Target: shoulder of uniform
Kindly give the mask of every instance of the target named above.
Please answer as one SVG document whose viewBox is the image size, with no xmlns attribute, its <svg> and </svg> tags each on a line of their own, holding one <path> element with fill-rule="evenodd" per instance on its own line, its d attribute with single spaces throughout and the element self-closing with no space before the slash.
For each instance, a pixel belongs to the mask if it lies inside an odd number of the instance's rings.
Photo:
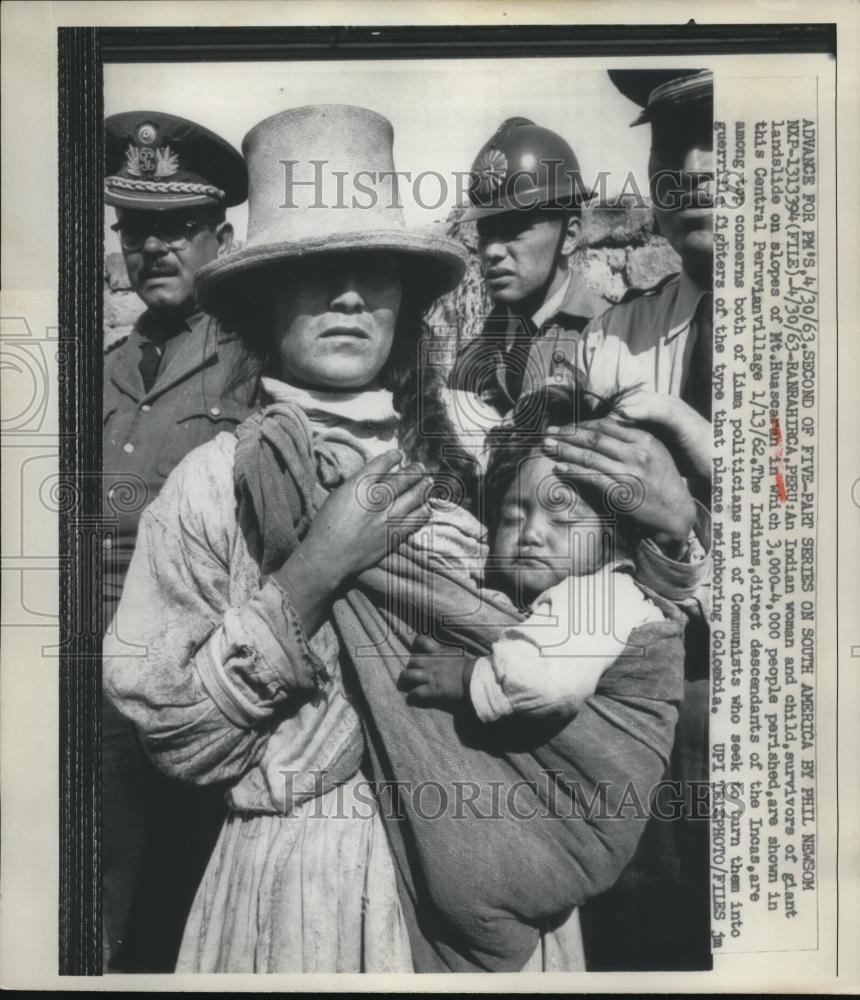
<svg viewBox="0 0 860 1000">
<path fill-rule="evenodd" d="M 104 352 L 105 357 L 111 354 L 128 342 L 129 338 L 129 334 L 127 333 L 112 341 L 105 349 Z"/>
<path fill-rule="evenodd" d="M 449 377 L 449 388 L 464 389 L 469 380 L 469 372 L 474 373 L 476 365 L 485 353 L 494 349 L 495 345 L 489 341 L 483 331 L 460 346 L 457 350 Z"/>
<path fill-rule="evenodd" d="M 619 306 L 639 299 L 653 297 L 657 296 L 668 283 L 679 277 L 679 273 L 675 272 L 667 275 L 657 283 L 649 288 L 642 289 L 630 288 L 619 301 Z"/>
<path fill-rule="evenodd" d="M 653 286 L 645 289 L 630 289 L 621 300 L 590 321 L 585 331 L 585 336 L 590 337 L 597 334 L 601 331 L 605 334 L 610 331 L 626 330 L 632 325 L 649 322 L 660 308 L 664 295 L 679 282 L 680 276 L 677 272 L 666 276 Z"/>
</svg>

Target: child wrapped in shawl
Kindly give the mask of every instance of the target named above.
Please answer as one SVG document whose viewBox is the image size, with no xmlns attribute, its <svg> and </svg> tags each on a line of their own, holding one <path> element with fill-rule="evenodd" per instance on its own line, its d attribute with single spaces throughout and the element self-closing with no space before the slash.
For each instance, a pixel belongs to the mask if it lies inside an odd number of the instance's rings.
<svg viewBox="0 0 860 1000">
<path fill-rule="evenodd" d="M 572 370 L 567 384 L 554 382 L 520 399 L 510 418 L 488 436 L 489 461 L 483 484 L 483 517 L 492 540 L 484 577 L 487 586 L 495 586 L 527 615 L 526 620 L 504 631 L 486 656 L 474 659 L 453 656 L 430 637 L 418 637 L 415 655 L 400 680 L 411 704 L 458 708 L 465 699 L 482 722 L 489 723 L 512 714 L 553 719 L 571 717 L 594 691 L 602 673 L 622 654 L 635 655 L 638 651 L 627 647 L 632 629 L 666 617 L 634 574 L 635 567 L 619 514 L 631 503 L 626 496 L 620 513 L 596 485 L 579 489 L 557 476 L 556 463 L 541 446 L 548 425 L 570 425 L 615 414 L 626 394 L 621 392 L 605 399 L 587 390 Z"/>
</svg>

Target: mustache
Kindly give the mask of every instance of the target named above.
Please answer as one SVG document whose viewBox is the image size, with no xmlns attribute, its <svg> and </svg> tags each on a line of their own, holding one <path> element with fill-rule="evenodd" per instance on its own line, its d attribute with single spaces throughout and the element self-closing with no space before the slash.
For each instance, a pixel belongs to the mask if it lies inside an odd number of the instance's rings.
<svg viewBox="0 0 860 1000">
<path fill-rule="evenodd" d="M 175 265 L 165 262 L 154 262 L 145 265 L 141 268 L 140 275 L 143 280 L 151 277 L 170 276 L 178 276 L 179 270 Z"/>
</svg>

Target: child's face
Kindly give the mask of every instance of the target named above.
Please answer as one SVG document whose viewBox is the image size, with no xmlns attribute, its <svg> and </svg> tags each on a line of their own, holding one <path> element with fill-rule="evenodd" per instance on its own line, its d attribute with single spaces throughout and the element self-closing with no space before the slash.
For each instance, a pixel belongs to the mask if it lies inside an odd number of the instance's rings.
<svg viewBox="0 0 860 1000">
<path fill-rule="evenodd" d="M 402 289 L 397 257 L 381 252 L 350 252 L 307 257 L 290 264 L 287 281 L 274 292 L 274 322 L 282 378 L 294 383 L 315 388 L 346 390 L 372 387 L 390 355 L 402 294 Z"/>
<path fill-rule="evenodd" d="M 525 457 L 503 499 L 500 518 L 494 539 L 492 554 L 499 573 L 509 582 L 512 590 L 524 604 L 569 576 L 580 576 L 593 573 L 611 557 L 612 533 L 604 515 L 599 515 L 573 486 L 558 479 L 553 470 L 555 461 L 543 455 Z"/>
</svg>

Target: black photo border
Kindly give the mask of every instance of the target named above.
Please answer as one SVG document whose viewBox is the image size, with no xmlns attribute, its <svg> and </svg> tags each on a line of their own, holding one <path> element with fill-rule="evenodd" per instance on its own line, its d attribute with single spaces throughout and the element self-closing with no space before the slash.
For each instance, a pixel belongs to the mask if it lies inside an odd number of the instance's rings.
<svg viewBox="0 0 860 1000">
<path fill-rule="evenodd" d="M 100 402 L 102 397 L 103 143 L 102 67 L 105 62 L 260 61 L 537 57 L 690 55 L 696 62 L 712 54 L 836 53 L 837 33 L 834 23 L 710 25 L 691 22 L 675 25 L 327 27 L 58 28 L 59 248 L 59 309 L 61 341 L 67 345 L 60 389 L 60 472 L 66 495 L 73 498 L 60 512 L 60 707 L 58 964 L 60 975 L 100 976 L 102 969 L 101 906 L 101 599 L 101 496 L 98 484 L 102 461 Z"/>
</svg>

